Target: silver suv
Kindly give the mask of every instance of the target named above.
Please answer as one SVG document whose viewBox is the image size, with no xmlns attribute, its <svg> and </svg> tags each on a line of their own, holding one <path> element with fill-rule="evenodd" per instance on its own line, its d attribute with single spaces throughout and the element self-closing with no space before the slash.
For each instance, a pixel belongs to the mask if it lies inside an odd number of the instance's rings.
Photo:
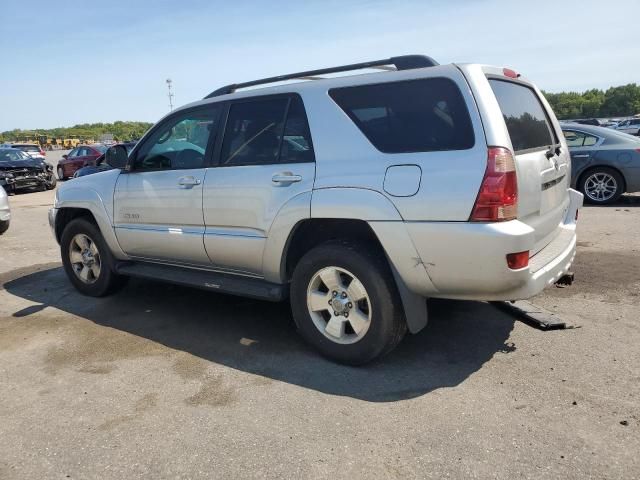
<svg viewBox="0 0 640 480">
<path fill-rule="evenodd" d="M 427 324 L 426 298 L 513 300 L 532 297 L 567 273 L 575 256 L 577 215 L 583 196 L 570 188 L 570 154 L 555 115 L 537 88 L 512 70 L 473 64 L 440 65 L 424 55 L 402 57 L 288 75 L 226 86 L 195 102 L 170 113 L 148 131 L 128 157 L 123 147 L 111 147 L 106 157 L 113 170 L 75 179 L 58 190 L 50 219 L 68 278 L 81 293 L 98 297 L 112 292 L 128 277 L 143 277 L 272 301 L 289 300 L 299 332 L 325 356 L 344 363 L 362 364 L 394 349 L 407 331 L 418 332 Z M 326 79 L 323 75 L 367 68 L 385 71 Z M 294 79 L 309 80 L 257 89 L 246 88 Z"/>
</svg>

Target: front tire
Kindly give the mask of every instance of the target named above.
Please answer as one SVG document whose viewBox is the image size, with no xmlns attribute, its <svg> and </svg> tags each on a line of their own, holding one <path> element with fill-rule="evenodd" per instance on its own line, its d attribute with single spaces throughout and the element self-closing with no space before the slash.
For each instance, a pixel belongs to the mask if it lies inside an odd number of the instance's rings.
<svg viewBox="0 0 640 480">
<path fill-rule="evenodd" d="M 49 178 L 46 182 L 46 189 L 48 190 L 52 190 L 56 188 L 57 182 L 56 175 L 53 173 L 52 172 Z"/>
<path fill-rule="evenodd" d="M 63 181 L 67 180 L 66 179 L 63 168 L 59 166 L 57 169 L 57 174 L 58 180 Z"/>
<path fill-rule="evenodd" d="M 105 296 L 116 291 L 124 285 L 127 278 L 117 274 L 113 271 L 114 260 L 97 226 L 84 218 L 78 218 L 70 222 L 65 228 L 61 237 L 61 253 L 64 269 L 70 281 L 78 291 L 85 295 L 96 297 Z"/>
<path fill-rule="evenodd" d="M 353 365 L 360 365 L 371 361 L 389 352 L 402 340 L 407 328 L 401 303 L 386 257 L 368 246 L 344 241 L 331 241 L 316 247 L 303 256 L 295 268 L 291 284 L 291 304 L 293 315 L 301 335 L 323 355 L 337 362 Z"/>
<path fill-rule="evenodd" d="M 613 169 L 605 167 L 596 167 L 583 174 L 579 183 L 579 189 L 584 195 L 587 202 L 592 204 L 603 205 L 616 202 L 624 192 L 624 180 L 621 174 Z"/>
<path fill-rule="evenodd" d="M 4 234 L 8 229 L 10 224 L 10 220 L 6 220 L 8 221 L 0 221 L 0 235 Z"/>
</svg>

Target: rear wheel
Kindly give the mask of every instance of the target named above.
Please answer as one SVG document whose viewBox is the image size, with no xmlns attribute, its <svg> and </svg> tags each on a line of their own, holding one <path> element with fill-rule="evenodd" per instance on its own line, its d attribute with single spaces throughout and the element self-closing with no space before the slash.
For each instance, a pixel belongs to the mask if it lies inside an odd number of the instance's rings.
<svg viewBox="0 0 640 480">
<path fill-rule="evenodd" d="M 68 277 L 77 290 L 86 295 L 97 297 L 104 296 L 112 293 L 124 285 L 126 278 L 116 274 L 113 270 L 113 258 L 97 226 L 84 218 L 78 218 L 70 222 L 65 228 L 61 237 L 61 254 L 64 268 Z"/>
<path fill-rule="evenodd" d="M 313 249 L 304 256 L 296 266 L 291 283 L 291 305 L 295 321 L 302 336 L 325 356 L 338 362 L 355 365 L 364 364 L 391 351 L 400 341 L 406 332 L 406 324 L 399 296 L 390 270 L 384 256 L 364 245 L 342 242 L 328 242 Z"/>
<path fill-rule="evenodd" d="M 579 187 L 588 202 L 594 204 L 608 204 L 617 201 L 624 191 L 624 179 L 617 171 L 606 167 L 597 167 L 583 174 L 580 181 Z"/>
</svg>

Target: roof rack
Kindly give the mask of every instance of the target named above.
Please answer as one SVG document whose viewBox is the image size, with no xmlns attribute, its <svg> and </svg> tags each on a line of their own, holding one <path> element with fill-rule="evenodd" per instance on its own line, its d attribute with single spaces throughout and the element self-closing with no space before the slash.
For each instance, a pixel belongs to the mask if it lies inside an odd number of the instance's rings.
<svg viewBox="0 0 640 480">
<path fill-rule="evenodd" d="M 377 68 L 385 70 L 389 70 L 391 65 L 395 66 L 395 70 L 406 70 L 429 67 L 439 65 L 435 60 L 430 57 L 422 55 L 405 55 L 385 59 L 327 68 L 323 69 L 305 71 L 260 79 L 247 82 L 227 85 L 216 90 L 205 97 L 205 99 L 232 93 L 239 89 L 258 85 L 278 82 L 295 79 L 315 80 L 322 79 L 319 75 L 350 71 L 371 68 Z"/>
</svg>

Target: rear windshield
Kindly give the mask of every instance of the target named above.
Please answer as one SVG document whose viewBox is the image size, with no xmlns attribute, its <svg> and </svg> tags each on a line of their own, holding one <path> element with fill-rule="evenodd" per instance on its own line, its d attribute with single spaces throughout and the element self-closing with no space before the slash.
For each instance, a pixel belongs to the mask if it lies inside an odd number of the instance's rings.
<svg viewBox="0 0 640 480">
<path fill-rule="evenodd" d="M 459 88 L 453 81 L 444 78 L 425 79 L 333 89 L 328 93 L 377 149 L 386 153 L 399 153 L 470 149 L 474 144 L 474 134 L 468 110 Z"/>
<path fill-rule="evenodd" d="M 533 90 L 525 86 L 512 82 L 500 80 L 490 79 L 489 82 L 500 107 L 515 151 L 520 152 L 547 148 L 557 143 L 547 116 L 538 98 Z"/>
<path fill-rule="evenodd" d="M 13 145 L 13 147 L 19 149 L 23 151 L 34 152 L 39 152 L 40 150 L 41 149 L 37 146 L 33 145 Z"/>
</svg>

